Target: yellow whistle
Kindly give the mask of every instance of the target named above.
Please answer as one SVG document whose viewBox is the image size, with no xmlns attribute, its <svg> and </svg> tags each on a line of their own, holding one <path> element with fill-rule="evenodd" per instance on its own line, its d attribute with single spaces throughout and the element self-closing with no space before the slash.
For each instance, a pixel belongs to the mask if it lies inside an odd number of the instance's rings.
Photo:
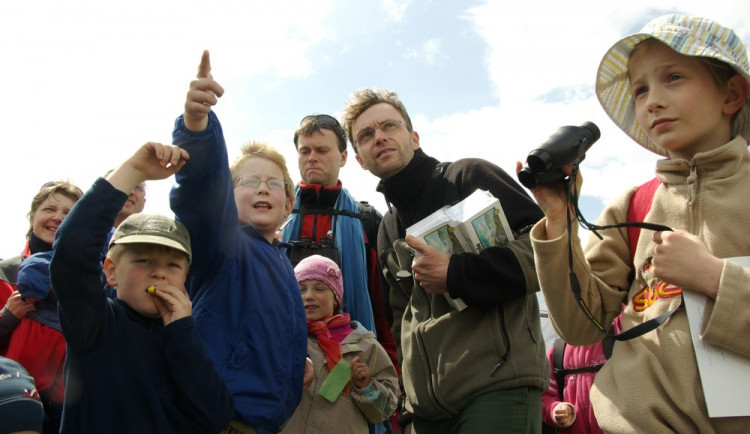
<svg viewBox="0 0 750 434">
<path fill-rule="evenodd" d="M 156 289 L 154 285 L 150 285 L 146 290 L 146 292 L 153 295 L 154 294 Z"/>
</svg>

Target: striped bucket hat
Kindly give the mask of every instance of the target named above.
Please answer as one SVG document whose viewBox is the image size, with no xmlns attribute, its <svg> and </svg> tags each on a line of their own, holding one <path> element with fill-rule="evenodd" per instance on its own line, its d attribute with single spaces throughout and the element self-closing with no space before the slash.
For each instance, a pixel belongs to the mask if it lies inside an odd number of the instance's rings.
<svg viewBox="0 0 750 434">
<path fill-rule="evenodd" d="M 635 106 L 630 89 L 628 66 L 631 53 L 636 45 L 648 38 L 655 38 L 683 55 L 714 58 L 730 65 L 750 83 L 750 71 L 746 49 L 739 37 L 731 30 L 709 19 L 679 15 L 667 15 L 652 20 L 639 32 L 624 38 L 612 46 L 604 56 L 598 68 L 596 82 L 596 93 L 600 103 L 608 115 L 621 129 L 642 146 L 651 151 L 661 155 L 667 155 L 666 151 L 654 145 L 636 121 Z M 750 140 L 750 97 L 737 115 L 732 128 L 732 136 L 742 135 L 746 140 Z"/>
</svg>

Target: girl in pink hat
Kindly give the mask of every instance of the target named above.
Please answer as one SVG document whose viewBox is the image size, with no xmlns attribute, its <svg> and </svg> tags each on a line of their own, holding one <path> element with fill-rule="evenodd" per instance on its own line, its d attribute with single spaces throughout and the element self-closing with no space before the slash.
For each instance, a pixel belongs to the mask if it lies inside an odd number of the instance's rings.
<svg viewBox="0 0 750 434">
<path fill-rule="evenodd" d="M 313 362 L 314 376 L 311 384 L 305 389 L 301 402 L 282 432 L 287 433 L 368 433 L 368 423 L 378 423 L 388 418 L 395 411 L 398 379 L 395 369 L 388 356 L 373 334 L 340 310 L 343 297 L 343 282 L 340 269 L 334 261 L 318 254 L 302 259 L 294 269 L 300 288 L 308 324 L 308 353 Z"/>
</svg>

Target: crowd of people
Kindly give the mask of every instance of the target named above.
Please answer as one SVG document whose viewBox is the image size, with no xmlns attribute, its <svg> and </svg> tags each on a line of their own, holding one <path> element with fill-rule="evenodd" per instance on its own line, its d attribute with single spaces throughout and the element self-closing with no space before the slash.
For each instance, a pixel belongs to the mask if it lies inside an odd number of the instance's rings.
<svg viewBox="0 0 750 434">
<path fill-rule="evenodd" d="M 323 113 L 304 117 L 293 136 L 301 181 L 294 186 L 284 157 L 267 143 L 249 142 L 230 165 L 221 123 L 214 109 L 225 90 L 212 76 L 209 52 L 204 52 L 173 130 L 173 144 L 145 143 L 119 166 L 102 174 L 86 192 L 67 181 L 46 182 L 31 201 L 27 242 L 20 255 L 0 262 L 0 432 L 81 433 L 427 433 L 568 432 L 744 432 L 750 428 L 750 416 L 709 417 L 681 292 L 697 292 L 709 298 L 700 339 L 749 358 L 750 344 L 738 337 L 750 326 L 746 305 L 750 270 L 724 258 L 750 255 L 750 241 L 739 235 L 737 222 L 749 220 L 742 187 L 750 182 L 750 68 L 745 47 L 733 31 L 705 18 L 671 15 L 656 18 L 640 31 L 619 41 L 604 55 L 597 74 L 596 94 L 607 115 L 638 144 L 661 155 L 651 189 L 631 188 L 606 207 L 598 222 L 602 227 L 628 221 L 636 195 L 646 194 L 643 220 L 670 226 L 670 231 L 607 230 L 581 247 L 572 200 L 583 184 L 577 161 L 564 167 L 567 179 L 536 185 L 529 194 L 512 175 L 478 157 L 447 162 L 426 153 L 405 106 L 394 91 L 367 87 L 351 94 L 340 120 Z M 446 253 L 406 233 L 406 229 L 442 207 L 460 202 L 479 188 L 499 199 L 514 238 L 473 253 Z M 389 206 L 384 214 L 351 195 L 338 176 L 348 157 L 347 139 L 360 166 L 380 180 L 377 188 Z M 169 199 L 175 218 L 144 213 L 146 182 L 176 177 Z M 544 343 L 537 293 L 542 291 L 553 325 L 566 344 L 557 354 Z M 458 310 L 448 299 L 461 299 L 468 307 Z M 655 323 L 646 332 L 632 333 L 632 328 Z"/>
</svg>

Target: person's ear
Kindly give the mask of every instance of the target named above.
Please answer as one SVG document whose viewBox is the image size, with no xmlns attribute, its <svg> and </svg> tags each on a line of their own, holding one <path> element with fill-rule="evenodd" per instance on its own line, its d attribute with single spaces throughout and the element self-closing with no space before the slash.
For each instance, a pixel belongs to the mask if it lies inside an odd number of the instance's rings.
<svg viewBox="0 0 750 434">
<path fill-rule="evenodd" d="M 284 209 L 285 210 L 283 214 L 284 218 L 282 221 L 286 219 L 291 213 L 293 208 L 295 197 L 293 196 L 288 198 L 287 197 Z"/>
<path fill-rule="evenodd" d="M 355 157 L 356 161 L 360 164 L 361 168 L 365 170 L 368 170 L 360 156 L 357 154 Z"/>
<path fill-rule="evenodd" d="M 411 134 L 412 142 L 412 149 L 416 150 L 417 149 L 419 148 L 419 136 L 417 132 L 415 131 L 414 130 Z"/>
<path fill-rule="evenodd" d="M 750 85 L 746 79 L 741 74 L 737 74 L 730 78 L 727 84 L 727 95 L 724 102 L 723 111 L 724 114 L 731 116 L 740 111 L 747 101 L 748 93 L 750 89 Z"/>
<path fill-rule="evenodd" d="M 116 269 L 116 265 L 110 258 L 106 258 L 104 262 L 104 267 L 107 283 L 110 287 L 117 287 L 117 279 L 115 269 Z"/>
<path fill-rule="evenodd" d="M 343 150 L 345 151 L 341 152 L 341 156 L 340 167 L 344 167 L 344 166 L 346 163 L 348 155 L 348 150 Z"/>
</svg>

